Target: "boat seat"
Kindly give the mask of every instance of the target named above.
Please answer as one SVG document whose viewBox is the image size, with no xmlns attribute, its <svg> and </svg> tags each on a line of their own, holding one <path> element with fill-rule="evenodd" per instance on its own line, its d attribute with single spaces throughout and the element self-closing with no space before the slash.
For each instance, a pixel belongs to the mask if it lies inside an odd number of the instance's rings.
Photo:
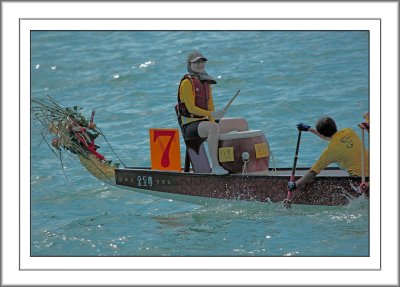
<svg viewBox="0 0 400 287">
<path fill-rule="evenodd" d="M 201 139 L 197 140 L 185 140 L 186 150 L 184 171 L 189 173 L 190 169 L 191 164 L 194 173 L 211 173 L 211 169 L 207 155 L 204 145 L 205 139 Z"/>
<path fill-rule="evenodd" d="M 204 145 L 205 138 L 203 139 L 185 139 L 184 137 L 185 148 L 186 146 L 184 172 L 190 172 L 190 165 L 192 165 L 193 173 L 211 173 L 211 168 Z M 177 107 L 175 107 L 175 111 L 178 119 L 178 122 L 182 133 L 182 127 L 179 119 Z"/>
</svg>

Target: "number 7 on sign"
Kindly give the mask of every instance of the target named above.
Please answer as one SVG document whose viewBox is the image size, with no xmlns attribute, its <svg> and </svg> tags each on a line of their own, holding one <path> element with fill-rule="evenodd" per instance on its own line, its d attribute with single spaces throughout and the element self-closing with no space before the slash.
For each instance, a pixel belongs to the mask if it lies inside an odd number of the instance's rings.
<svg viewBox="0 0 400 287">
<path fill-rule="evenodd" d="M 168 170 L 181 171 L 180 152 L 179 133 L 178 129 L 149 129 L 150 137 L 150 142 L 151 164 L 151 168 L 154 170 Z"/>
</svg>

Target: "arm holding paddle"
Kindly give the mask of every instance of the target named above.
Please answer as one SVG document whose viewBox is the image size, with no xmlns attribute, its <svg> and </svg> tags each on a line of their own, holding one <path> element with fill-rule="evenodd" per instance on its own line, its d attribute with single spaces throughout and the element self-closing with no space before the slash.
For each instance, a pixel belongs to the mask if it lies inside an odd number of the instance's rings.
<svg viewBox="0 0 400 287">
<path fill-rule="evenodd" d="M 309 131 L 314 134 L 323 139 L 329 141 L 330 137 L 322 134 L 308 125 L 301 123 L 297 125 L 298 132 L 299 131 L 297 144 L 294 162 L 290 179 L 287 186 L 287 190 L 288 194 L 286 199 L 283 203 L 286 208 L 290 208 L 291 206 L 292 195 L 293 191 L 297 189 L 302 189 L 306 185 L 310 183 L 314 180 L 317 175 L 317 173 L 311 169 L 306 172 L 307 173 L 295 182 L 295 172 L 298 156 L 299 146 L 300 144 L 301 132 L 305 131 Z"/>
<path fill-rule="evenodd" d="M 318 120 L 316 124 L 316 130 L 310 128 L 309 126 L 302 124 L 297 125 L 299 132 L 299 136 L 297 144 L 295 159 L 291 177 L 288 184 L 288 196 L 284 203 L 286 207 L 290 207 L 292 197 L 292 193 L 294 190 L 303 188 L 306 184 L 311 183 L 321 171 L 331 164 L 335 163 L 344 170 L 348 172 L 350 176 L 361 176 L 362 178 L 361 189 L 367 185 L 364 178 L 369 175 L 368 164 L 364 164 L 364 157 L 368 160 L 368 153 L 366 150 L 364 155 L 364 136 L 363 136 L 362 143 L 355 131 L 349 128 L 337 129 L 335 121 L 329 117 L 323 117 Z M 329 141 L 328 145 L 322 153 L 320 157 L 308 171 L 306 174 L 296 181 L 294 180 L 294 176 L 298 154 L 298 149 L 300 137 L 302 131 L 309 131 L 315 134 L 321 138 Z M 364 128 L 362 129 L 363 135 L 364 135 Z M 360 161 L 360 152 L 361 154 L 361 164 Z"/>
</svg>

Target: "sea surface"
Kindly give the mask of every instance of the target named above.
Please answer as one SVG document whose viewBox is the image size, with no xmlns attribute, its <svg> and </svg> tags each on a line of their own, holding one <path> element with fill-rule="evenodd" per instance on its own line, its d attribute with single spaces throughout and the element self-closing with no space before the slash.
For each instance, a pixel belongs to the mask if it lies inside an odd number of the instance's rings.
<svg viewBox="0 0 400 287">
<path fill-rule="evenodd" d="M 227 112 L 227 117 L 243 117 L 247 119 L 251 129 L 261 130 L 267 137 L 273 156 L 271 163 L 273 167 L 292 167 L 297 137 L 296 124 L 301 122 L 313 125 L 319 117 L 327 115 L 335 119 L 339 128 L 350 127 L 360 134 L 357 125 L 369 107 L 369 36 L 367 31 L 33 31 L 31 35 L 31 97 L 44 98 L 48 95 L 65 107 L 79 106 L 87 118 L 96 109 L 95 122 L 105 135 L 113 150 L 103 141 L 95 142 L 101 147 L 98 151 L 114 162 L 122 162 L 127 166 L 150 166 L 149 128 L 178 128 L 174 110 L 179 81 L 186 72 L 186 55 L 193 50 L 200 50 L 208 59 L 206 70 L 219 81 L 213 88 L 214 102 L 222 109 L 239 88 L 240 93 Z M 52 152 L 41 135 L 44 127 L 32 119 L 31 128 L 31 256 L 369 256 L 369 202 L 361 198 L 344 207 L 294 206 L 288 211 L 278 203 L 223 202 L 212 205 L 202 206 L 155 197 L 105 184 L 95 178 L 81 166 L 77 157 L 63 150 L 62 161 Z M 303 133 L 297 166 L 310 167 L 328 143 L 309 133 Z"/>
</svg>

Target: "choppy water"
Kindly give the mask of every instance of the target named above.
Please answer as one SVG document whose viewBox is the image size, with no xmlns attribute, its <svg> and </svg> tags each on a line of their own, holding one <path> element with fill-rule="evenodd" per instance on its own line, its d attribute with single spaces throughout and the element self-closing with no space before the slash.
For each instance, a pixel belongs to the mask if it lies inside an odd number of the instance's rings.
<svg viewBox="0 0 400 287">
<path fill-rule="evenodd" d="M 31 33 L 31 96 L 39 98 L 49 95 L 66 107 L 79 104 L 88 118 L 93 107 L 97 110 L 95 120 L 122 161 L 128 166 L 146 166 L 150 165 L 148 134 L 149 127 L 178 128 L 173 108 L 180 78 L 186 73 L 185 57 L 190 50 L 199 49 L 208 57 L 207 71 L 220 80 L 213 90 L 216 105 L 222 108 L 239 88 L 242 92 L 230 108 L 227 116 L 241 116 L 247 119 L 252 129 L 262 130 L 267 136 L 274 158 L 274 167 L 291 167 L 297 138 L 296 124 L 302 121 L 313 125 L 319 116 L 330 115 L 335 119 L 339 128 L 351 127 L 356 130 L 364 112 L 368 110 L 368 33 L 357 31 L 244 31 L 207 31 L 185 32 L 181 31 L 61 32 L 40 31 Z M 314 256 L 369 256 L 369 218 L 368 201 L 361 199 L 345 207 L 318 207 L 294 206 L 289 212 L 277 204 L 225 203 L 205 207 L 153 197 L 103 184 L 87 173 L 73 155 L 64 154 L 64 168 L 41 139 L 41 127 L 31 123 L 31 256 Z M 298 166 L 311 166 L 327 143 L 312 135 L 305 134 L 302 138 Z M 116 159 L 104 142 L 99 142 L 101 152 L 111 159 Z"/>
</svg>

